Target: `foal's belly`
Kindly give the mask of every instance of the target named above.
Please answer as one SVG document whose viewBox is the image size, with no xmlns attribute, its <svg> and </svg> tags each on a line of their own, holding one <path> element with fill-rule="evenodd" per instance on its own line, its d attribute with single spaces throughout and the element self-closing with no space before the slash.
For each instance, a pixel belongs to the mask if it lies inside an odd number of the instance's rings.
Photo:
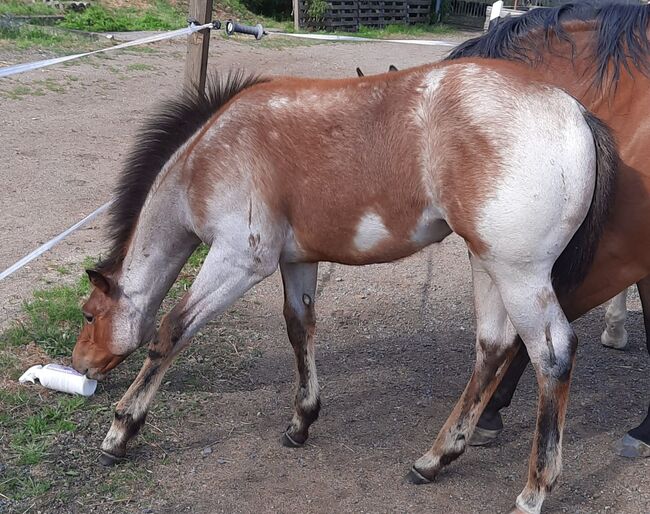
<svg viewBox="0 0 650 514">
<path fill-rule="evenodd" d="M 368 211 L 353 222 L 348 219 L 338 219 L 327 222 L 322 219 L 320 223 L 307 227 L 303 222 L 294 224 L 286 255 L 292 254 L 293 260 L 326 261 L 352 265 L 360 265 L 393 261 L 408 256 L 433 243 L 441 241 L 452 232 L 445 220 L 432 213 L 430 209 L 426 209 L 415 223 L 402 223 L 396 219 L 386 219 L 376 212 Z"/>
</svg>

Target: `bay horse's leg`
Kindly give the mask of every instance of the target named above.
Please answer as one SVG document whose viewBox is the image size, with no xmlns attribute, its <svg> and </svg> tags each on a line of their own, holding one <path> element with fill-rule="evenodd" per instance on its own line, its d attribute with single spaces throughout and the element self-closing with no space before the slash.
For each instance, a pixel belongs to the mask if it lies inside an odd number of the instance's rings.
<svg viewBox="0 0 650 514">
<path fill-rule="evenodd" d="M 623 457 L 634 458 L 641 458 L 650 457 L 650 407 L 649 405 L 647 415 L 639 426 L 628 431 L 628 433 L 619 440 L 616 446 L 616 452 Z M 637 286 L 641 300 L 643 313 L 646 336 L 646 344 L 650 355 L 650 276 L 637 282 Z"/>
<path fill-rule="evenodd" d="M 637 282 L 637 286 L 642 306 L 646 338 L 646 347 L 650 356 L 650 275 Z"/>
<path fill-rule="evenodd" d="M 431 449 L 417 461 L 408 475 L 407 480 L 416 483 L 425 483 L 431 481 L 443 467 L 461 455 L 464 451 L 483 408 L 504 374 L 517 349 L 517 337 L 513 326 L 509 319 L 498 289 L 478 260 L 472 257 L 473 287 L 477 324 L 476 347 L 476 361 L 473 373 L 461 397 L 439 433 Z"/>
<path fill-rule="evenodd" d="M 280 268 L 284 286 L 284 313 L 288 336 L 295 354 L 297 371 L 297 380 L 294 404 L 295 411 L 290 425 L 282 437 L 282 445 L 289 447 L 301 447 L 307 439 L 309 427 L 318 417 L 320 408 L 319 389 L 315 361 L 315 345 L 314 341 L 315 323 L 315 296 L 317 281 L 318 263 L 281 263 Z"/>
<path fill-rule="evenodd" d="M 605 317 L 606 327 L 601 336 L 601 343 L 605 346 L 617 349 L 623 349 L 627 346 L 628 340 L 628 334 L 625 328 L 625 323 L 627 315 L 627 288 L 610 301 L 606 311 Z"/>
<path fill-rule="evenodd" d="M 179 352 L 189 344 L 191 337 L 213 317 L 223 312 L 251 287 L 270 274 L 277 268 L 277 260 L 265 266 L 254 261 L 250 253 L 238 252 L 227 245 L 215 244 L 210 251 L 200 271 L 190 289 L 177 304 L 163 319 L 156 338 L 149 346 L 148 355 L 138 375 L 118 404 L 116 408 L 113 422 L 101 446 L 102 451 L 101 462 L 106 465 L 111 465 L 126 455 L 126 443 L 136 435 L 144 423 L 149 408 L 167 370 Z"/>
<path fill-rule="evenodd" d="M 469 446 L 484 446 L 494 441 L 502 431 L 504 426 L 500 411 L 505 408 L 509 407 L 517 387 L 518 383 L 530 360 L 525 346 L 518 335 L 516 344 L 518 349 L 516 354 L 495 391 L 485 407 L 478 421 L 475 429 L 469 441 Z"/>
</svg>

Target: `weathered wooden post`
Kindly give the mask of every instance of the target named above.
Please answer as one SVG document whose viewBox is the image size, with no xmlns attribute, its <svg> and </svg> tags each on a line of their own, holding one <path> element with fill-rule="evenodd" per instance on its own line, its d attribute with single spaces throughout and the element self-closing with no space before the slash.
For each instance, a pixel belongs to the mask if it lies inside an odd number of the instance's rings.
<svg viewBox="0 0 650 514">
<path fill-rule="evenodd" d="M 188 40 L 185 69 L 185 77 L 184 84 L 187 89 L 195 89 L 203 93 L 205 89 L 210 33 L 209 28 L 189 35 Z M 195 20 L 200 25 L 210 22 L 212 16 L 213 0 L 190 0 L 189 13 L 190 19 Z"/>
<path fill-rule="evenodd" d="M 295 32 L 298 32 L 300 27 L 299 23 L 300 19 L 300 0 L 292 0 L 293 9 L 294 27 Z"/>
</svg>

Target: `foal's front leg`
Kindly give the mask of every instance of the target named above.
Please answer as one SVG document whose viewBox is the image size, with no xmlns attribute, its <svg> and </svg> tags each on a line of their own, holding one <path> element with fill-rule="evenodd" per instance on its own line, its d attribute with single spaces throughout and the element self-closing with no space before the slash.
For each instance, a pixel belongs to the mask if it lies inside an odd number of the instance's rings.
<svg viewBox="0 0 650 514">
<path fill-rule="evenodd" d="M 307 439 L 309 426 L 318 418 L 320 408 L 319 389 L 315 361 L 315 346 L 314 342 L 315 322 L 315 310 L 314 306 L 317 278 L 318 264 L 304 263 L 280 263 L 284 287 L 284 314 L 288 335 L 295 354 L 297 374 L 297 381 L 294 405 L 295 411 L 290 425 L 282 437 L 282 445 L 289 447 L 301 447 Z"/>
<path fill-rule="evenodd" d="M 164 317 L 155 341 L 150 344 L 148 355 L 140 372 L 116 407 L 113 423 L 101 446 L 102 451 L 101 462 L 106 465 L 110 465 L 125 456 L 127 443 L 136 435 L 144 423 L 149 408 L 167 370 L 180 351 L 188 345 L 193 335 L 213 317 L 223 312 L 252 286 L 270 274 L 274 268 L 273 262 L 264 267 L 251 259 L 249 253 L 237 252 L 226 245 L 214 245 L 210 251 L 194 283 L 178 304 Z"/>
<path fill-rule="evenodd" d="M 407 476 L 407 480 L 418 484 L 432 481 L 442 468 L 463 453 L 484 407 L 506 371 L 517 349 L 515 330 L 509 320 L 498 290 L 487 273 L 476 259 L 472 257 L 473 285 L 477 325 L 475 369 L 461 397 L 437 437 L 431 449 L 417 461 Z"/>
</svg>

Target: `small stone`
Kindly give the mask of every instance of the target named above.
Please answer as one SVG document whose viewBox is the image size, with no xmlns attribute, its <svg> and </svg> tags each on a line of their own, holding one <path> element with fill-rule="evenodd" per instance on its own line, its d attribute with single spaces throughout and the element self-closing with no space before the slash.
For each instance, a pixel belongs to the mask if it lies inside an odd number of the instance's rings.
<svg viewBox="0 0 650 514">
<path fill-rule="evenodd" d="M 205 457 L 206 457 L 211 454 L 213 450 L 212 449 L 209 445 L 208 447 L 203 448 L 202 452 L 202 456 Z"/>
<path fill-rule="evenodd" d="M 224 459 L 220 458 L 216 460 L 218 464 L 224 464 L 228 462 Z"/>
</svg>

